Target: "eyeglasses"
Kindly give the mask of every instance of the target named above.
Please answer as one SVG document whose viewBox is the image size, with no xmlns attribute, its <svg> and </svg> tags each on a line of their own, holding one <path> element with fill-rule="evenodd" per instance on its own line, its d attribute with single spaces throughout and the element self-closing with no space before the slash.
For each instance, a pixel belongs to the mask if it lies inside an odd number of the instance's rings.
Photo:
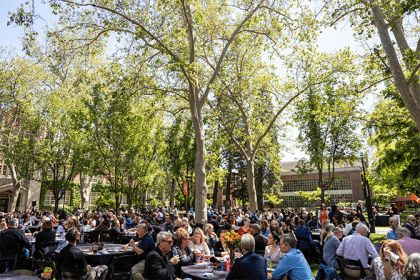
<svg viewBox="0 0 420 280">
<path fill-rule="evenodd" d="M 161 240 L 167 242 L 169 244 L 173 244 L 173 241 Z"/>
</svg>

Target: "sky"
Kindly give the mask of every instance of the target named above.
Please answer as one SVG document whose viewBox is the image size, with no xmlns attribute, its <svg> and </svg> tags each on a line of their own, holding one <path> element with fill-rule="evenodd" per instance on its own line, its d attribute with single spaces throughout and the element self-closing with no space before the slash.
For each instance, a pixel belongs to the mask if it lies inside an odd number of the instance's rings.
<svg viewBox="0 0 420 280">
<path fill-rule="evenodd" d="M 0 47 L 9 49 L 13 49 L 18 53 L 23 55 L 21 43 L 19 38 L 23 33 L 23 28 L 14 26 L 13 24 L 6 26 L 9 19 L 8 11 L 16 11 L 20 4 L 25 2 L 27 0 L 0 0 Z M 354 51 L 358 50 L 358 45 L 354 40 L 350 29 L 348 26 L 344 26 L 335 30 L 332 28 L 324 29 L 318 40 L 319 51 L 332 52 L 341 48 L 348 47 Z M 51 26 L 56 18 L 51 12 L 51 8 L 47 4 L 43 4 L 40 0 L 34 0 L 37 12 L 44 20 L 40 19 L 36 20 L 34 29 L 41 33 L 46 24 Z M 294 143 L 290 143 L 287 147 L 289 151 L 285 153 L 282 161 L 293 161 L 300 158 L 305 157 L 305 154 L 294 145 Z M 372 98 L 365 100 L 365 106 L 370 107 L 373 102 Z M 294 137 L 297 135 L 297 129 L 295 129 L 291 132 Z"/>
</svg>

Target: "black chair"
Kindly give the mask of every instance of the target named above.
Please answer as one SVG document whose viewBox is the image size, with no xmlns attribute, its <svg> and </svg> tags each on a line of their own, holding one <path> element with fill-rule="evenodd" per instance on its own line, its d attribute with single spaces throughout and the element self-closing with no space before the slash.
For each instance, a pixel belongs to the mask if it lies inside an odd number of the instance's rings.
<svg viewBox="0 0 420 280">
<path fill-rule="evenodd" d="M 46 267 L 50 267 L 51 268 L 53 272 L 52 279 L 55 277 L 57 280 L 61 280 L 61 278 L 56 268 L 55 263 L 55 262 L 49 259 L 44 253 L 40 252 L 39 255 L 39 259 L 34 260 L 35 268 L 36 269 L 35 271 L 37 276 L 42 278 L 42 276 L 43 272 Z"/>
<path fill-rule="evenodd" d="M 110 278 L 113 279 L 120 279 L 126 277 L 130 278 L 131 272 L 131 268 L 132 268 L 134 264 L 135 256 L 133 255 L 123 255 L 121 256 L 114 256 L 112 260 L 112 262 L 109 269 L 110 273 Z"/>
<path fill-rule="evenodd" d="M 366 272 L 360 260 L 356 260 L 358 261 L 342 258 L 337 258 L 337 262 L 339 266 L 340 270 L 340 274 L 339 274 L 342 279 L 357 279 L 362 278 L 362 279 L 367 276 Z M 351 266 L 353 270 L 354 269 L 360 270 L 360 277 L 353 277 L 350 275 L 346 274 L 345 268 L 349 269 L 348 265 L 349 266 Z"/>
<path fill-rule="evenodd" d="M 311 243 L 309 238 L 307 238 L 299 236 L 296 235 L 297 243 L 297 249 L 299 249 L 304 255 L 306 259 L 309 264 L 311 263 L 311 256 L 313 256 L 313 249 L 314 249 Z M 305 249 L 301 247 L 302 241 L 307 243 L 307 248 L 305 248 Z"/>
<path fill-rule="evenodd" d="M 57 241 L 53 241 L 51 242 L 46 242 L 41 244 L 41 246 L 44 250 L 45 255 L 51 260 L 54 260 L 55 251 L 59 242 Z"/>
<path fill-rule="evenodd" d="M 78 266 L 70 268 L 65 267 L 61 267 L 59 268 L 60 272 L 60 279 L 67 280 L 83 280 L 81 275 L 80 277 L 79 275 L 79 271 Z"/>
<path fill-rule="evenodd" d="M 6 263 L 7 263 L 11 264 L 9 263 L 13 262 L 13 269 L 11 270 L 16 270 L 17 265 L 19 256 L 20 248 L 20 247 L 18 244 L 16 253 L 14 256 L 2 257 L 1 250 L 0 253 L 0 272 L 3 272 L 3 262 L 5 265 L 6 268 Z M 1 243 L 1 238 L 0 241 Z"/>
<path fill-rule="evenodd" d="M 109 234 L 110 230 L 103 230 L 103 232 L 102 230 L 98 236 L 98 242 L 106 242 L 109 236 Z"/>
</svg>

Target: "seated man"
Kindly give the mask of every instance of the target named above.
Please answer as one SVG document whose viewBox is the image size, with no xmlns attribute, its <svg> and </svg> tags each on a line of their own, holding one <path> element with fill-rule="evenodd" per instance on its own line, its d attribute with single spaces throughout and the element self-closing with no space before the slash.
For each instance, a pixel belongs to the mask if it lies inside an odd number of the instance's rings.
<svg viewBox="0 0 420 280">
<path fill-rule="evenodd" d="M 77 229 L 70 229 L 66 234 L 66 239 L 68 243 L 60 252 L 56 265 L 59 273 L 60 273 L 63 280 L 67 280 L 80 279 L 81 276 L 84 279 L 98 279 L 103 280 L 106 276 L 109 268 L 105 265 L 101 265 L 93 267 L 87 264 L 85 256 L 82 251 L 75 246 L 80 239 L 80 235 Z"/>
<path fill-rule="evenodd" d="M 416 230 L 415 226 L 416 224 L 416 219 L 414 215 L 410 215 L 407 217 L 407 221 L 401 226 L 405 228 L 407 228 L 410 232 L 411 234 L 411 238 L 418 239 L 420 239 L 416 235 Z"/>
<path fill-rule="evenodd" d="M 398 240 L 397 233 L 398 228 L 399 230 L 399 226 L 396 218 L 392 217 L 390 217 L 389 220 L 390 230 L 388 231 L 386 239 L 388 240 L 389 239 Z"/>
<path fill-rule="evenodd" d="M 364 224 L 360 223 L 356 227 L 356 232 L 351 235 L 344 238 L 341 243 L 336 252 L 337 255 L 345 258 L 346 259 L 356 260 L 360 260 L 364 268 L 369 268 L 368 261 L 368 257 L 370 253 L 372 260 L 379 256 L 373 245 L 370 240 L 366 237 L 368 229 Z"/>
<path fill-rule="evenodd" d="M 316 229 L 320 229 L 322 228 L 318 221 L 317 217 L 316 216 L 311 218 L 313 219 L 307 224 L 311 230 Z"/>
<path fill-rule="evenodd" d="M 169 280 L 178 279 L 175 275 L 175 270 L 174 266 L 179 262 L 180 258 L 177 254 L 169 260 L 167 254 L 171 251 L 173 243 L 172 234 L 166 231 L 162 231 L 156 236 L 157 243 L 157 247 L 153 250 L 147 255 L 145 263 L 145 267 L 143 277 L 149 280 Z"/>
<path fill-rule="evenodd" d="M 346 219 L 346 224 L 343 230 L 343 235 L 346 236 L 347 236 L 353 227 L 352 225 L 353 221 L 353 217 L 351 216 L 347 216 Z"/>
<path fill-rule="evenodd" d="M 414 253 L 416 253 L 420 252 L 420 241 L 412 238 L 411 233 L 407 228 L 403 227 L 402 227 L 397 230 L 398 241 L 406 254 L 409 256 Z"/>
<path fill-rule="evenodd" d="M 351 229 L 348 233 L 347 236 L 351 236 L 352 234 L 356 232 L 356 227 L 359 223 L 358 221 L 354 221 L 351 223 L 352 227 Z"/>
<path fill-rule="evenodd" d="M 281 279 L 285 275 L 292 280 L 314 280 L 311 269 L 302 252 L 296 248 L 297 243 L 296 238 L 291 234 L 283 235 L 280 240 L 280 251 L 285 255 L 280 263 L 272 273 L 272 278 L 275 280 Z"/>
<path fill-rule="evenodd" d="M 145 261 L 148 254 L 155 248 L 155 244 L 153 238 L 148 232 L 148 228 L 146 224 L 139 224 L 137 228 L 137 234 L 140 239 L 137 243 L 131 238 L 130 243 L 125 245 L 121 248 L 126 248 L 130 245 L 133 248 L 137 255 L 136 260 L 137 264 L 133 266 L 131 270 L 132 278 L 135 280 L 144 280 L 142 274 L 144 270 L 145 266 Z"/>
<path fill-rule="evenodd" d="M 258 254 L 264 256 L 265 251 L 267 244 L 267 240 L 264 236 L 260 234 L 261 231 L 260 226 L 259 226 L 256 224 L 252 224 L 250 225 L 251 235 L 254 236 L 255 242 L 255 250 L 257 253 Z"/>
<path fill-rule="evenodd" d="M 237 258 L 230 271 L 226 279 L 259 279 L 263 280 L 267 279 L 267 263 L 264 257 L 258 255 L 253 252 L 255 247 L 255 240 L 253 236 L 249 234 L 244 234 L 241 238 L 241 248 L 243 255 L 241 258 Z"/>
<path fill-rule="evenodd" d="M 0 250 L 2 258 L 9 258 L 18 254 L 19 254 L 18 264 L 17 267 L 25 267 L 26 263 L 29 258 L 29 251 L 31 247 L 29 242 L 24 233 L 17 228 L 18 224 L 18 218 L 12 218 L 9 222 L 9 227 L 6 229 L 0 232 Z M 6 268 L 9 269 L 8 263 L 6 263 Z M 17 251 L 18 245 L 20 248 L 18 253 Z"/>
</svg>

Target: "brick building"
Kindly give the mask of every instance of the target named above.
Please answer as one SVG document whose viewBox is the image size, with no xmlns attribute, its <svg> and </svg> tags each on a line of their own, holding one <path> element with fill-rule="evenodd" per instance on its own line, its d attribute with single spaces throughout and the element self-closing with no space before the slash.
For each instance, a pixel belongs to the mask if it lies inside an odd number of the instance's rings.
<svg viewBox="0 0 420 280">
<path fill-rule="evenodd" d="M 335 177 L 339 179 L 334 181 L 331 188 L 325 192 L 326 194 L 331 195 L 333 203 L 346 202 L 356 202 L 359 200 L 364 200 L 362 183 L 361 178 L 361 170 L 362 166 L 360 162 L 357 162 L 352 165 L 345 164 L 335 165 Z M 283 201 L 280 207 L 285 207 L 304 206 L 309 207 L 318 206 L 317 202 L 310 204 L 310 203 L 299 198 L 296 192 L 301 191 L 311 192 L 316 190 L 318 182 L 318 174 L 315 172 L 310 173 L 298 178 L 297 174 L 291 170 L 296 167 L 297 161 L 292 162 L 282 162 L 281 167 L 285 172 L 280 176 L 283 183 L 282 197 Z M 323 178 L 328 179 L 328 171 L 323 171 Z"/>
</svg>

